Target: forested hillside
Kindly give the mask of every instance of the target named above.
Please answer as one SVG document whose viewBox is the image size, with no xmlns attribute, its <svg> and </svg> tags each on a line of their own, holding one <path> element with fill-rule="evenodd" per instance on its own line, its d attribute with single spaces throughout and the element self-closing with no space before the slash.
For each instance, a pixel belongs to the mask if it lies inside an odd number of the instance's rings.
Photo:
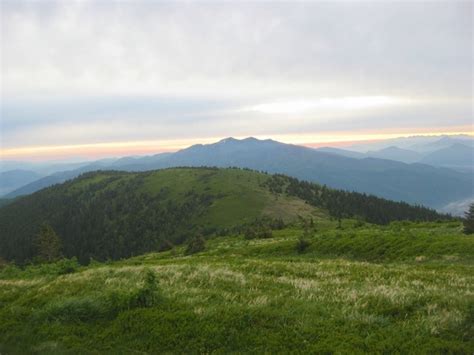
<svg viewBox="0 0 474 355">
<path fill-rule="evenodd" d="M 395 220 L 414 220 L 425 221 L 439 219 L 447 219 L 449 216 L 439 214 L 435 211 L 421 206 L 413 206 L 403 202 L 396 202 L 380 198 L 370 195 L 353 192 L 331 189 L 321 185 L 304 181 L 283 175 L 277 174 L 271 177 L 266 183 L 272 192 L 283 193 L 300 198 L 314 206 L 321 207 L 327 210 L 331 216 L 338 218 L 356 217 L 369 222 L 377 224 L 386 224 Z"/>
<path fill-rule="evenodd" d="M 220 170 L 211 168 L 193 169 L 182 168 L 140 173 L 133 173 L 110 171 L 85 174 L 71 181 L 42 190 L 34 194 L 21 198 L 0 210 L 0 256 L 10 260 L 22 261 L 34 258 L 37 249 L 34 240 L 41 224 L 45 222 L 51 225 L 63 242 L 63 251 L 66 256 L 76 256 L 83 262 L 92 258 L 101 260 L 122 258 L 168 247 L 196 236 L 224 232 L 236 227 L 259 222 L 264 218 L 267 224 L 275 221 L 283 223 L 295 220 L 298 216 L 317 215 L 319 211 L 296 198 L 283 196 L 276 198 L 264 185 L 269 175 L 237 169 Z"/>
<path fill-rule="evenodd" d="M 14 201 L 0 209 L 0 257 L 21 262 L 34 259 L 38 248 L 35 241 L 40 227 L 44 222 L 50 225 L 60 238 L 64 255 L 68 257 L 77 256 L 81 262 L 88 262 L 91 258 L 101 260 L 122 258 L 168 248 L 195 237 L 240 232 L 247 228 L 266 229 L 279 228 L 300 218 L 317 219 L 352 217 L 373 223 L 384 224 L 394 220 L 433 220 L 447 218 L 431 210 L 360 194 L 334 190 L 318 185 L 280 175 L 276 176 L 240 169 L 194 168 L 177 168 L 149 172 L 133 173 L 111 171 L 88 173 L 66 183 L 48 188 Z"/>
</svg>

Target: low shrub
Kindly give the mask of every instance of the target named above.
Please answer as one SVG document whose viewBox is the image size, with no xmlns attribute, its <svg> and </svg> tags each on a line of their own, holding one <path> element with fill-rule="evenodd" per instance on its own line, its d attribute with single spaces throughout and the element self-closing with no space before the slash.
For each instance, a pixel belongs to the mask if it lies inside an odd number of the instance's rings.
<svg viewBox="0 0 474 355">
<path fill-rule="evenodd" d="M 43 310 L 38 313 L 39 318 L 51 321 L 78 322 L 91 321 L 102 318 L 109 314 L 110 310 L 105 301 L 98 298 L 88 297 L 75 297 L 62 300 L 59 300 L 49 304 Z"/>
<path fill-rule="evenodd" d="M 135 290 L 129 291 L 121 291 L 105 292 L 100 296 L 73 297 L 54 301 L 37 313 L 38 318 L 50 321 L 73 322 L 89 322 L 101 319 L 111 319 L 116 317 L 121 311 L 139 308 L 148 308 L 157 305 L 161 299 L 159 292 L 157 279 L 155 273 L 148 269 L 142 273 L 144 280 L 143 286 Z"/>
<path fill-rule="evenodd" d="M 70 259 L 62 259 L 56 262 L 57 271 L 56 272 L 58 275 L 69 274 L 76 272 L 79 269 L 80 265 L 76 257 L 74 257 Z"/>
<path fill-rule="evenodd" d="M 23 270 L 19 267 L 13 263 L 9 263 L 11 264 L 4 265 L 3 267 L 0 267 L 0 278 L 8 279 L 18 277 L 21 275 Z"/>
<path fill-rule="evenodd" d="M 244 234 L 244 238 L 250 240 L 250 239 L 263 238 L 269 238 L 273 237 L 273 234 L 272 229 L 267 226 L 260 226 L 258 227 L 249 227 L 245 230 Z"/>
<path fill-rule="evenodd" d="M 244 238 L 248 240 L 257 238 L 257 234 L 254 228 L 249 227 L 249 228 L 246 229 L 244 233 Z"/>
<path fill-rule="evenodd" d="M 77 271 L 81 266 L 78 261 L 76 257 L 72 257 L 74 258 L 68 259 L 64 258 L 54 262 L 42 263 L 35 263 L 19 266 L 12 263 L 8 264 L 4 267 L 0 269 L 0 276 L 5 278 L 20 277 L 45 276 L 55 276 L 73 273 Z"/>
<path fill-rule="evenodd" d="M 155 273 L 150 270 L 146 270 L 144 274 L 144 286 L 136 291 L 130 299 L 129 304 L 129 308 L 138 308 L 136 307 L 144 308 L 151 307 L 155 305 L 159 300 L 158 289 L 158 284 Z"/>
<path fill-rule="evenodd" d="M 170 242 L 171 241 L 165 240 L 161 242 L 158 247 L 158 252 L 162 252 L 170 250 L 175 246 Z"/>
<path fill-rule="evenodd" d="M 257 234 L 259 238 L 272 238 L 273 236 L 272 229 L 266 226 L 263 227 L 259 229 Z"/>
<path fill-rule="evenodd" d="M 191 255 L 200 252 L 204 251 L 206 249 L 205 242 L 204 238 L 201 236 L 197 236 L 190 239 L 187 245 L 185 252 L 186 255 Z"/>
<path fill-rule="evenodd" d="M 276 230 L 281 230 L 285 228 L 286 226 L 286 225 L 282 218 L 277 218 L 279 219 L 272 219 L 269 224 L 271 228 L 271 229 Z"/>
<path fill-rule="evenodd" d="M 307 239 L 300 237 L 302 238 L 299 238 L 296 244 L 296 251 L 301 254 L 302 253 L 304 253 L 311 244 Z"/>
</svg>

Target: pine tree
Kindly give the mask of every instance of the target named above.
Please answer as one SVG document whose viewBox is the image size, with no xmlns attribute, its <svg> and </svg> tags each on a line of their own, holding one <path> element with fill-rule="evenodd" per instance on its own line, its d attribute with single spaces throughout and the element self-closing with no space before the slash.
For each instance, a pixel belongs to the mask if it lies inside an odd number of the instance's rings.
<svg viewBox="0 0 474 355">
<path fill-rule="evenodd" d="M 464 233 L 467 234 L 473 234 L 474 232 L 474 203 L 470 205 L 469 210 L 465 212 L 465 217 L 463 222 L 464 226 Z"/>
<path fill-rule="evenodd" d="M 52 227 L 48 223 L 43 223 L 40 228 L 40 230 L 36 238 L 37 246 L 37 254 L 39 261 L 50 262 L 60 259 L 62 256 L 61 250 L 62 246 L 61 240 Z"/>
</svg>

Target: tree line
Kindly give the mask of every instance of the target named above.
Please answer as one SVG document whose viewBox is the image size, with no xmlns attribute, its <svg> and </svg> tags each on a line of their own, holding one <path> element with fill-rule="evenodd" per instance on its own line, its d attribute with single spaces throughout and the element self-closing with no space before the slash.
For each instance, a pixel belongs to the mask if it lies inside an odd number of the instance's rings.
<svg viewBox="0 0 474 355">
<path fill-rule="evenodd" d="M 21 262 L 34 259 L 38 254 L 37 234 L 39 226 L 43 225 L 53 229 L 62 239 L 62 254 L 67 257 L 75 256 L 82 262 L 87 262 L 91 259 L 100 260 L 125 258 L 155 250 L 165 249 L 168 244 L 180 244 L 191 236 L 199 229 L 193 224 L 193 220 L 207 209 L 214 199 L 211 193 L 198 193 L 192 190 L 188 191 L 180 201 L 171 198 L 169 189 L 163 188 L 154 195 L 140 189 L 148 173 L 135 174 L 119 172 L 107 172 L 107 177 L 98 181 L 81 186 L 81 182 L 89 179 L 98 173 L 88 173 L 72 181 L 62 185 L 48 188 L 32 195 L 27 199 L 20 199 L 15 203 L 0 211 L 0 224 L 2 231 L 0 238 L 0 256 L 6 259 Z"/>
<path fill-rule="evenodd" d="M 283 193 L 300 198 L 313 206 L 322 208 L 327 210 L 331 216 L 337 219 L 354 217 L 362 219 L 370 223 L 379 224 L 387 224 L 393 221 L 401 220 L 420 221 L 447 220 L 453 218 L 449 215 L 441 214 L 432 209 L 421 206 L 411 205 L 404 202 L 397 202 L 362 193 L 352 192 L 328 188 L 327 186 L 300 180 L 280 174 L 277 174 L 270 177 L 265 183 L 271 192 L 278 194 Z"/>
</svg>

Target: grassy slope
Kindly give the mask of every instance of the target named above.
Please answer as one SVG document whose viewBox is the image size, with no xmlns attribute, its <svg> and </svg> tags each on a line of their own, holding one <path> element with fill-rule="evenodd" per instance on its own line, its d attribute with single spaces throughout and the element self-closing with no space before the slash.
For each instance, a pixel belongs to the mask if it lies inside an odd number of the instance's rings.
<svg viewBox="0 0 474 355">
<path fill-rule="evenodd" d="M 393 224 L 385 228 L 367 225 L 354 228 L 354 221 L 344 221 L 342 230 L 338 228 L 326 219 L 317 223 L 315 233 L 309 238 L 311 245 L 305 254 L 296 254 L 295 244 L 302 231 L 297 228 L 274 232 L 274 238 L 246 240 L 241 237 L 227 237 L 210 240 L 206 251 L 192 256 L 183 256 L 183 248 L 176 248 L 169 252 L 150 254 L 118 262 L 79 268 L 75 273 L 57 276 L 60 265 L 30 267 L 23 271 L 9 267 L 0 272 L 0 345 L 0 352 L 80 352 L 93 351 L 117 353 L 170 351 L 175 352 L 263 352 L 281 352 L 415 352 L 419 353 L 448 352 L 472 353 L 474 349 L 472 337 L 474 322 L 474 238 L 461 235 L 459 223 Z M 152 307 L 131 306 L 125 301 L 144 288 L 145 270 L 152 270 L 158 278 L 158 299 Z"/>
<path fill-rule="evenodd" d="M 186 193 L 192 188 L 196 193 L 208 193 L 221 196 L 215 200 L 205 215 L 199 217 L 197 224 L 225 227 L 229 227 L 239 224 L 250 222 L 265 215 L 275 218 L 281 217 L 287 221 L 295 220 L 298 215 L 307 216 L 312 215 L 325 217 L 324 213 L 307 205 L 300 200 L 292 197 L 284 196 L 276 197 L 261 185 L 268 179 L 268 175 L 262 174 L 252 171 L 233 169 L 168 169 L 154 172 L 147 177 L 144 183 L 143 192 L 150 193 L 157 193 L 163 188 L 169 188 L 171 192 L 169 197 L 175 201 L 183 200 Z"/>
<path fill-rule="evenodd" d="M 157 194 L 163 189 L 170 191 L 163 203 L 169 200 L 184 204 L 190 191 L 202 194 L 212 194 L 215 198 L 209 209 L 195 222 L 220 227 L 228 227 L 254 221 L 257 218 L 264 216 L 276 218 L 282 218 L 287 221 L 294 221 L 299 215 L 304 217 L 313 216 L 323 218 L 327 217 L 327 213 L 308 205 L 298 198 L 282 195 L 275 195 L 262 185 L 270 176 L 253 171 L 234 169 L 187 168 L 177 168 L 154 171 L 148 173 L 102 172 L 92 173 L 88 176 L 39 192 L 44 198 L 48 198 L 48 194 L 65 195 L 80 194 L 92 187 L 102 182 L 107 182 L 100 190 L 114 190 L 127 193 L 145 193 L 152 196 Z M 125 182 L 130 182 L 136 180 L 140 182 L 134 186 L 132 191 L 123 191 Z M 109 182 L 110 178 L 115 178 Z"/>
</svg>

